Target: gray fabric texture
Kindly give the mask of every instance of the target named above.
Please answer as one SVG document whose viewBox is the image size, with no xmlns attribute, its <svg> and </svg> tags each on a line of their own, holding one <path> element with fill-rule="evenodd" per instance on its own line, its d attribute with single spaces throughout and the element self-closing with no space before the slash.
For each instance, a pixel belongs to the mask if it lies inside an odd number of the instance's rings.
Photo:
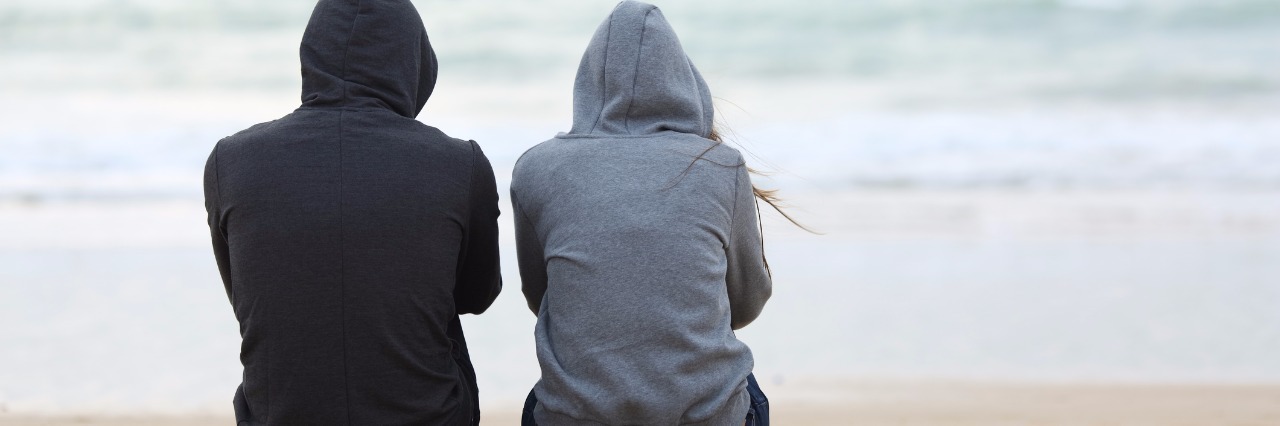
<svg viewBox="0 0 1280 426">
<path fill-rule="evenodd" d="M 436 79 L 436 61 L 418 12 L 408 0 L 319 0 L 301 43 L 303 106 L 283 118 L 251 127 L 219 142 L 209 157 L 204 174 L 204 192 L 215 257 L 241 333 L 242 382 L 233 399 L 238 425 L 457 425 L 478 423 L 477 393 L 458 314 L 485 312 L 501 289 L 498 258 L 497 195 L 491 166 L 476 142 L 455 139 L 414 119 L 428 100 Z"/>
<path fill-rule="evenodd" d="M 621 2 L 592 38 L 582 61 L 575 84 L 573 129 L 528 150 L 516 164 L 511 188 L 522 289 L 530 308 L 539 317 L 534 334 L 542 377 L 534 389 L 539 403 L 533 414 L 540 425 L 642 424 L 742 425 L 749 402 L 744 383 L 754 364 L 749 348 L 732 333 L 756 319 L 771 293 L 771 280 L 764 262 L 755 201 L 742 155 L 732 148 L 707 140 L 713 117 L 710 91 L 681 48 L 675 33 L 657 8 L 644 3 Z"/>
</svg>

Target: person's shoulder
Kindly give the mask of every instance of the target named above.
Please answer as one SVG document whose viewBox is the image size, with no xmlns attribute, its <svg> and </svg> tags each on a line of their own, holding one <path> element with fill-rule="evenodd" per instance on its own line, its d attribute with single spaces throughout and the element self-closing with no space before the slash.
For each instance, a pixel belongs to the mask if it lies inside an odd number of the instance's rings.
<svg viewBox="0 0 1280 426">
<path fill-rule="evenodd" d="M 713 150 L 713 156 L 722 163 L 731 165 L 735 168 L 745 166 L 745 158 L 740 151 L 740 150 L 726 143 L 717 143 L 717 145 Z"/>
<path fill-rule="evenodd" d="M 277 119 L 270 121 L 256 124 L 230 135 L 225 137 L 218 142 L 218 146 L 233 146 L 251 143 L 256 140 L 259 140 L 283 119 Z"/>
<path fill-rule="evenodd" d="M 515 164 L 515 170 L 517 173 L 522 169 L 532 167 L 536 168 L 543 165 L 550 160 L 563 157 L 563 150 L 571 148 L 565 144 L 565 140 L 558 138 L 554 138 L 541 142 L 527 149 L 517 160 Z"/>
<path fill-rule="evenodd" d="M 427 152 L 426 156 L 419 157 L 433 163 L 433 167 L 462 171 L 470 167 L 481 167 L 489 161 L 482 148 L 482 143 L 473 140 L 452 136 L 438 128 L 413 119 L 399 117 L 407 126 L 396 125 L 382 128 L 384 137 L 390 137 L 408 144 L 401 144 L 399 149 L 404 149 L 416 152 Z"/>
<path fill-rule="evenodd" d="M 480 151 L 480 144 L 473 140 L 451 136 L 440 129 L 414 120 L 416 129 L 422 136 L 424 142 L 442 146 L 442 147 L 462 153 L 471 153 L 474 151 Z"/>
<path fill-rule="evenodd" d="M 727 143 L 714 141 L 692 134 L 681 134 L 670 139 L 681 156 L 692 156 L 700 160 L 731 168 L 745 165 L 744 157 L 738 149 Z"/>
</svg>

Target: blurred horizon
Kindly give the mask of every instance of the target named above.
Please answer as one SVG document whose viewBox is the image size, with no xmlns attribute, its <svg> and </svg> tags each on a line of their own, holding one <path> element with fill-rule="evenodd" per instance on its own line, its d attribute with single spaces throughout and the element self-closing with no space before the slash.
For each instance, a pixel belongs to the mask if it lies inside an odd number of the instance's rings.
<svg viewBox="0 0 1280 426">
<path fill-rule="evenodd" d="M 741 145 L 781 172 L 779 185 L 830 190 L 843 188 L 926 189 L 1018 188 L 1036 190 L 1132 188 L 1175 190 L 1271 190 L 1280 188 L 1279 124 L 1273 118 L 1280 98 L 1280 3 L 1266 0 L 970 0 L 946 2 L 886 0 L 808 2 L 802 7 L 778 1 L 714 1 L 661 4 L 713 88 L 721 123 L 741 136 Z M 13 0 L 0 5 L 0 90 L 10 101 L 0 112 L 14 118 L 0 132 L 8 155 L 0 159 L 0 201 L 32 202 L 197 197 L 191 179 L 214 141 L 253 124 L 282 116 L 298 104 L 300 85 L 296 48 L 313 2 L 110 0 Z M 614 1 L 543 0 L 539 1 L 418 2 L 441 62 L 438 90 L 420 118 L 452 134 L 491 146 L 502 167 L 526 148 L 567 128 L 572 77 L 584 45 Z M 843 160 L 798 166 L 798 154 L 767 141 L 796 137 Z M 494 129 L 488 119 L 519 123 L 508 130 Z"/>
<path fill-rule="evenodd" d="M 921 81 L 977 83 L 978 87 L 951 86 L 949 90 L 1002 89 L 1011 94 L 1058 98 L 1101 97 L 1105 100 L 1265 98 L 1280 90 L 1280 77 L 1269 71 L 1280 62 L 1268 37 L 1280 34 L 1280 4 L 1267 0 L 964 0 L 945 2 L 918 0 L 813 1 L 800 8 L 777 1 L 712 1 L 660 4 L 685 41 L 686 49 L 709 74 L 734 79 Z M 291 91 L 298 88 L 296 48 L 314 1 L 284 0 L 268 3 L 237 0 L 172 2 L 161 0 L 13 0 L 0 5 L 0 44 L 7 59 L 29 59 L 24 62 L 9 62 L 2 81 L 6 89 L 47 90 L 234 89 Z M 443 83 L 521 82 L 573 70 L 589 36 L 615 1 L 542 0 L 538 1 L 417 2 L 446 72 L 454 78 Z M 43 68 L 47 65 L 73 65 L 68 59 L 84 60 L 79 67 Z"/>
</svg>

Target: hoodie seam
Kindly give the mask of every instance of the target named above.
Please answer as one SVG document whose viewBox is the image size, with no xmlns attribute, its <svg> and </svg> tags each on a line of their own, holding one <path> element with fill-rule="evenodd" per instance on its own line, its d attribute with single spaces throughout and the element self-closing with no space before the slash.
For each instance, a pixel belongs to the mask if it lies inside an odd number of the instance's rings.
<svg viewBox="0 0 1280 426">
<path fill-rule="evenodd" d="M 476 195 L 475 178 L 477 161 L 476 157 L 479 144 L 473 140 L 468 140 L 470 147 L 470 153 L 467 171 L 467 193 L 464 204 L 465 212 L 459 220 L 463 221 L 461 244 L 458 264 L 455 271 L 454 292 L 455 301 L 463 271 L 469 260 L 468 258 L 473 228 L 472 222 Z M 460 315 L 456 301 L 454 307 L 454 315 Z"/>
<path fill-rule="evenodd" d="M 356 9 L 352 19 L 351 29 L 348 34 L 344 48 L 342 60 L 342 74 L 340 77 L 342 90 L 341 103 L 344 107 L 348 100 L 348 87 L 351 83 L 348 79 L 348 71 L 351 43 L 354 37 L 360 16 L 363 4 L 363 0 L 356 1 Z"/>
<path fill-rule="evenodd" d="M 345 112 L 340 112 L 338 119 L 338 187 L 337 191 L 338 197 L 339 260 L 340 305 L 344 379 L 344 400 L 349 425 L 351 423 L 350 394 L 349 356 L 347 352 L 348 346 L 346 330 L 347 317 L 346 313 L 345 250 L 344 172 L 345 166 L 344 143 L 344 118 Z"/>
<path fill-rule="evenodd" d="M 220 171 L 219 152 L 222 140 L 215 144 L 213 151 L 213 162 L 214 184 L 216 204 L 214 209 L 216 224 L 216 228 L 214 229 L 228 246 L 227 239 L 228 235 L 223 225 L 223 207 L 221 195 L 221 184 Z M 236 302 L 234 285 L 229 285 L 229 296 L 234 311 Z M 228 274 L 227 281 L 234 284 L 231 279 L 231 264 L 227 265 Z"/>
<path fill-rule="evenodd" d="M 546 245 L 545 241 L 541 236 L 535 226 L 533 221 L 529 217 L 520 203 L 517 195 L 512 191 L 511 196 L 513 207 L 530 227 L 530 231 L 534 234 L 535 239 L 537 239 L 539 246 L 543 248 L 544 253 L 543 257 L 543 261 L 546 262 L 545 249 Z"/>
<path fill-rule="evenodd" d="M 394 113 L 394 111 L 386 108 L 370 107 L 349 107 L 345 106 L 331 107 L 304 106 L 297 108 L 297 110 L 318 111 L 334 111 L 357 112 L 390 112 Z M 403 117 L 402 115 L 396 114 L 398 116 Z"/>
<path fill-rule="evenodd" d="M 220 186 L 220 169 L 218 157 L 218 152 L 221 144 L 220 140 L 215 146 L 213 150 L 214 166 L 214 178 L 215 194 L 217 202 L 217 212 L 221 217 L 221 210 L 222 204 Z"/>
<path fill-rule="evenodd" d="M 644 39 L 647 32 L 647 19 L 654 9 L 650 8 L 641 20 L 641 33 L 637 44 L 636 61 L 635 69 L 632 77 L 633 81 L 627 109 L 624 115 L 624 129 L 628 135 L 631 131 L 629 123 L 632 110 L 637 96 L 636 91 L 638 86 L 639 74 L 643 58 Z"/>
<path fill-rule="evenodd" d="M 733 198 L 730 219 L 730 230 L 728 240 L 728 246 L 731 250 L 734 246 L 734 234 L 733 230 L 736 226 L 737 218 L 736 210 L 738 206 L 740 194 L 742 175 L 740 170 L 735 166 L 734 173 L 735 187 L 732 198 Z"/>
<path fill-rule="evenodd" d="M 216 206 L 215 210 L 217 222 L 217 231 L 224 234 L 222 227 L 222 208 L 220 168 L 218 156 L 219 149 L 222 141 L 220 140 L 215 146 L 213 150 L 213 162 L 214 182 L 216 202 Z"/>
<path fill-rule="evenodd" d="M 347 420 L 347 424 L 352 425 L 350 399 L 350 378 L 348 344 L 346 329 L 347 318 L 346 314 L 345 251 L 344 195 L 343 191 L 345 162 L 344 153 L 344 125 L 345 111 L 340 111 L 338 119 L 338 191 L 339 267 L 341 328 L 343 355 L 344 402 Z M 351 46 L 359 21 L 364 0 L 358 0 L 351 26 L 344 48 L 342 63 L 342 90 L 341 105 L 345 106 L 348 100 L 348 69 Z"/>
<path fill-rule="evenodd" d="M 613 15 L 611 14 L 606 28 L 605 47 L 604 57 L 602 60 L 602 65 L 600 71 L 600 80 L 603 86 L 607 89 L 607 70 L 609 53 L 608 48 L 612 37 Z M 607 98 L 607 90 L 600 90 L 600 108 L 597 112 L 597 118 L 593 124 L 592 128 L 587 133 L 589 134 L 594 133 L 604 118 L 605 109 Z M 616 14 L 616 7 L 614 12 Z"/>
<path fill-rule="evenodd" d="M 625 139 L 631 140 L 638 139 L 652 139 L 667 138 L 682 135 L 699 138 L 701 140 L 706 140 L 696 134 L 667 129 L 655 133 L 643 134 L 608 134 L 604 135 L 594 134 L 565 133 L 559 134 L 552 139 L 555 140 L 581 140 L 585 139 L 590 140 Z"/>
</svg>

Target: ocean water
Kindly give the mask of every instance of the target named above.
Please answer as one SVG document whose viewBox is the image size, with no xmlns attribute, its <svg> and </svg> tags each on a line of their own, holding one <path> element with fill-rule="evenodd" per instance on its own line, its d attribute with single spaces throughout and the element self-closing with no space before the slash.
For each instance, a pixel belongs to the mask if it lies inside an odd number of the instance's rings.
<svg viewBox="0 0 1280 426">
<path fill-rule="evenodd" d="M 723 121 L 761 161 L 804 176 L 787 184 L 820 186 L 1207 187 L 1280 187 L 1280 132 L 1275 114 L 1280 100 L 1280 2 L 1273 0 L 968 0 L 761 1 L 706 0 L 662 5 L 691 55 L 714 87 Z M 0 105 L 0 200 L 197 197 L 191 180 L 214 141 L 249 125 L 283 115 L 298 103 L 297 47 L 312 1 L 10 0 L 0 4 Z M 586 41 L 615 2 L 572 0 L 419 1 L 441 61 L 440 87 L 421 119 L 484 144 L 501 168 L 531 144 L 567 128 L 573 71 Z M 807 162 L 804 153 L 819 151 L 827 161 Z"/>
<path fill-rule="evenodd" d="M 784 191 L 798 216 L 826 235 L 803 235 L 766 212 L 765 224 L 777 288 L 764 317 L 740 335 L 753 347 L 764 384 L 783 393 L 795 377 L 964 378 L 982 380 L 1280 382 L 1280 192 L 1280 0 L 817 0 L 804 2 L 704 0 L 660 3 L 716 94 L 720 122 L 754 165 L 776 173 L 761 182 Z M 298 104 L 297 44 L 313 3 L 305 0 L 7 0 L 0 3 L 0 272 L 0 412 L 224 413 L 239 373 L 236 327 L 208 250 L 200 200 L 200 174 L 213 142 L 242 128 L 286 114 Z M 416 1 L 441 60 L 440 84 L 420 120 L 481 143 L 494 165 L 503 195 L 512 164 L 527 147 L 568 128 L 573 73 L 584 45 L 615 2 L 573 0 Z M 510 241 L 504 240 L 504 271 L 509 287 L 488 315 L 466 319 L 487 404 L 505 407 L 519 402 L 538 374 L 532 351 L 532 321 L 519 295 Z"/>
</svg>

